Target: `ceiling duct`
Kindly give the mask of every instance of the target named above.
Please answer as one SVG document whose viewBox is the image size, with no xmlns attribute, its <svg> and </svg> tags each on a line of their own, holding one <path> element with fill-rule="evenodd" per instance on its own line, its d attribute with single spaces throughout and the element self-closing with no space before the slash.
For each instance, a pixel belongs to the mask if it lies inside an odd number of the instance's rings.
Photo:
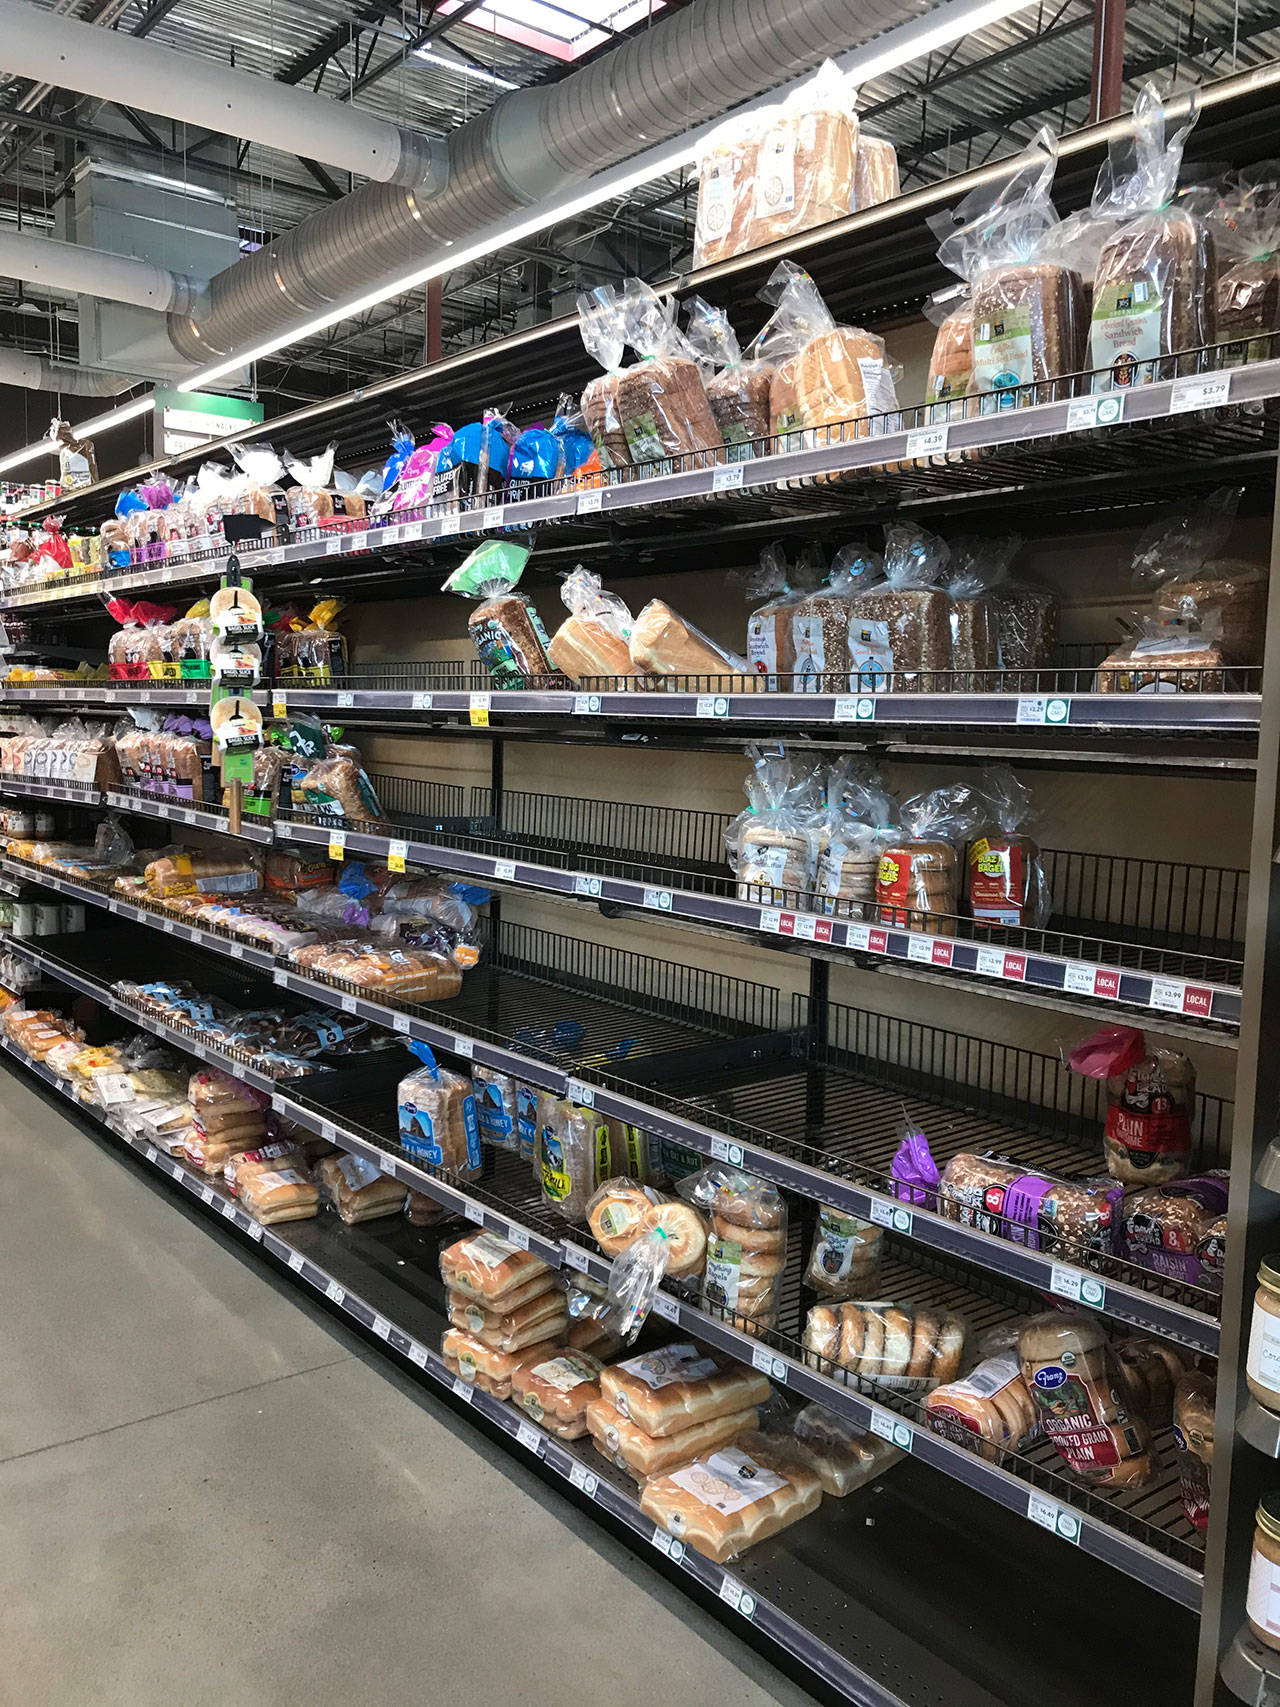
<svg viewBox="0 0 1280 1707">
<path fill-rule="evenodd" d="M 197 311 L 202 288 L 194 280 L 151 262 L 80 245 L 14 231 L 0 230 L 0 276 L 59 292 L 98 297 L 156 311 L 191 315 Z"/>
<path fill-rule="evenodd" d="M 651 146 L 709 120 L 815 66 L 829 53 L 859 46 L 932 10 L 927 0 L 699 0 L 553 85 L 514 92 L 449 137 L 449 169 L 432 186 L 412 188 L 370 183 L 303 221 L 289 233 L 214 277 L 202 317 L 170 315 L 169 330 L 175 349 L 194 363 L 205 364 L 286 329 L 299 320 L 422 263 L 425 256 Z"/>
<path fill-rule="evenodd" d="M 65 396 L 98 397 L 114 397 L 140 381 L 136 376 L 97 371 L 70 365 L 49 362 L 39 355 L 29 354 L 13 348 L 0 348 L 0 385 L 60 393 Z"/>
</svg>

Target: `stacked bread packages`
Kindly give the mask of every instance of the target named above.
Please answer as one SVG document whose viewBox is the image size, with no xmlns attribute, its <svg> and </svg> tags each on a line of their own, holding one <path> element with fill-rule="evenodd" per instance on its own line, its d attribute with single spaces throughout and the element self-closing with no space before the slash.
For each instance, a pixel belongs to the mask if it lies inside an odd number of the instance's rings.
<svg viewBox="0 0 1280 1707">
<path fill-rule="evenodd" d="M 876 774 L 851 759 L 829 766 L 823 775 L 826 797 L 824 807 L 813 817 L 811 830 L 815 859 L 816 910 L 851 918 L 874 918 L 880 854 L 898 809 Z"/>
<path fill-rule="evenodd" d="M 187 1096 L 195 1118 L 185 1140 L 188 1159 L 204 1173 L 221 1176 L 230 1155 L 257 1147 L 266 1137 L 266 1100 L 262 1094 L 219 1071 L 204 1069 L 191 1073 Z"/>
<path fill-rule="evenodd" d="M 746 750 L 753 766 L 743 786 L 750 805 L 726 828 L 725 839 L 731 867 L 736 874 L 738 897 L 766 905 L 795 905 L 799 896 L 807 897 L 813 889 L 814 861 L 813 817 L 822 800 L 821 785 L 815 773 L 801 769 L 778 742 L 767 746 L 752 743 Z"/>
<path fill-rule="evenodd" d="M 747 1332 L 756 1334 L 776 1326 L 782 1280 L 786 1262 L 788 1226 L 787 1207 L 780 1193 L 766 1182 L 723 1164 L 716 1164 L 679 1183 L 677 1190 L 708 1217 L 712 1231 L 707 1247 L 702 1290 L 703 1304 L 724 1313 Z"/>
<path fill-rule="evenodd" d="M 540 1363 L 557 1354 L 569 1324 L 564 1296 L 551 1269 L 538 1258 L 491 1232 L 471 1233 L 440 1252 L 440 1263 L 450 1323 L 441 1343 L 445 1362 L 455 1375 L 500 1399 L 511 1398 L 513 1376 L 525 1363 Z"/>
<path fill-rule="evenodd" d="M 1025 152 L 1009 165 L 994 197 L 985 185 L 976 190 L 954 211 L 955 227 L 940 243 L 939 260 L 969 285 L 972 334 L 972 368 L 967 391 L 983 414 L 1055 400 L 1072 392 L 1069 377 L 1079 371 L 1084 332 L 1082 283 L 1077 272 L 1041 257 L 1046 236 L 1059 221 L 1049 195 L 1056 166 L 1056 141 L 1043 129 Z"/>
<path fill-rule="evenodd" d="M 1164 106 L 1155 84 L 1147 83 L 1135 103 L 1131 131 L 1114 139 L 1096 185 L 1092 204 L 1095 217 L 1117 226 L 1100 252 L 1095 275 L 1087 361 L 1095 391 L 1124 390 L 1199 369 L 1199 356 L 1193 355 L 1185 369 L 1171 358 L 1182 352 L 1197 352 L 1216 341 L 1217 267 L 1213 237 L 1206 222 L 1187 205 L 1173 205 L 1184 146 L 1197 114 L 1193 102 L 1182 125 L 1170 137 L 1166 130 Z"/>
<path fill-rule="evenodd" d="M 499 687 L 523 687 L 529 680 L 544 681 L 555 676 L 548 654 L 548 637 L 531 599 L 515 590 L 531 551 L 508 540 L 488 540 L 479 545 L 443 583 L 443 589 L 481 601 L 472 612 L 467 626 L 477 653 Z"/>
<path fill-rule="evenodd" d="M 994 593 L 1009 581 L 1009 564 L 1022 543 L 1017 536 L 999 536 L 988 539 L 961 535 L 950 542 L 951 560 L 945 583 L 949 599 L 951 691 L 962 692 L 1002 691 L 1005 685 L 994 678 L 1002 663 L 999 609 Z"/>
<path fill-rule="evenodd" d="M 924 528 L 895 523 L 886 525 L 882 580 L 861 571 L 852 590 L 848 621 L 849 688 L 858 693 L 935 691 L 946 684 L 937 677 L 951 668 L 951 605 L 945 585 L 951 554 L 946 542 Z M 859 558 L 860 572 L 869 559 Z"/>
<path fill-rule="evenodd" d="M 978 795 L 980 817 L 975 838 L 968 845 L 968 905 L 974 920 L 987 925 L 1045 928 L 1051 915 L 1052 900 L 1038 845 L 1024 830 L 1035 816 L 1029 791 L 1006 764 L 984 768 Z"/>
<path fill-rule="evenodd" d="M 1216 1171 L 1131 1191 L 1125 1196 L 1119 1249 L 1128 1260 L 1165 1277 L 1216 1292 L 1221 1292 L 1227 1242 L 1227 1172 Z"/>
<path fill-rule="evenodd" d="M 601 1371 L 599 1399 L 587 1406 L 586 1423 L 598 1451 L 638 1479 L 653 1476 L 733 1441 L 758 1421 L 757 1407 L 771 1398 L 770 1384 L 762 1375 L 740 1363 L 684 1341 L 616 1363 Z"/>
<path fill-rule="evenodd" d="M 316 1178 L 322 1199 L 332 1206 L 344 1223 L 350 1225 L 401 1214 L 404 1208 L 406 1189 L 382 1170 L 371 1159 L 351 1154 L 341 1154 L 324 1157 L 317 1167 Z"/>
<path fill-rule="evenodd" d="M 896 928 L 938 935 L 954 935 L 959 905 L 963 846 L 982 807 L 974 790 L 961 786 L 934 790 L 908 799 L 899 808 L 899 835 L 885 840 L 877 873 L 877 900 L 881 922 Z"/>
<path fill-rule="evenodd" d="M 465 1178 L 477 1178 L 481 1168 L 480 1127 L 473 1085 L 469 1078 L 439 1066 L 425 1045 L 414 1047 L 425 1063 L 401 1081 L 398 1090 L 398 1129 L 401 1148 L 411 1157 Z"/>
</svg>

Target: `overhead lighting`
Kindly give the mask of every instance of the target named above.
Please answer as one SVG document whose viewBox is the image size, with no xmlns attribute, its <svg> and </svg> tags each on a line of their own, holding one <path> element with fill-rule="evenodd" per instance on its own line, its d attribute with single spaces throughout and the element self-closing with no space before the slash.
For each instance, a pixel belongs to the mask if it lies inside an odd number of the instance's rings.
<svg viewBox="0 0 1280 1707">
<path fill-rule="evenodd" d="M 425 48 L 414 49 L 413 58 L 453 71 L 465 77 L 507 90 L 513 90 L 521 87 L 518 83 L 473 63 L 461 61 Z"/>
<path fill-rule="evenodd" d="M 313 318 L 202 369 L 178 385 L 178 391 L 195 390 L 400 295 L 558 224 L 694 163 L 703 141 L 725 122 L 725 114 L 589 180 L 576 194 L 539 205 L 522 218 L 492 223 L 459 248 L 446 244 L 447 252 L 420 268 L 389 281 L 360 297 L 337 304 Z M 1036 0 L 955 0 L 889 33 L 880 42 L 839 57 L 837 67 L 861 81 L 880 76 L 942 46 L 1036 4 Z M 734 110 L 740 114 L 777 102 L 788 90 L 776 90 Z M 800 78 L 787 88 L 798 86 L 807 79 Z"/>
<path fill-rule="evenodd" d="M 75 425 L 74 430 L 77 436 L 88 436 L 101 433 L 152 412 L 155 407 L 154 396 L 148 396 L 135 399 L 98 417 Z M 50 454 L 57 454 L 58 446 L 47 437 L 0 459 L 0 475 Z"/>
</svg>

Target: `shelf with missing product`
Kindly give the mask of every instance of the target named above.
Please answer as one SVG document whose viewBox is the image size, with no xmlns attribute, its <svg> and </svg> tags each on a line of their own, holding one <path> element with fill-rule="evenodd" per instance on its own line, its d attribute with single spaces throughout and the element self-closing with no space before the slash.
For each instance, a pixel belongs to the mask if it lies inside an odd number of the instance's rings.
<svg viewBox="0 0 1280 1707">
<path fill-rule="evenodd" d="M 788 1010 L 776 989 L 627 951 L 610 950 L 503 922 L 486 959 L 450 1003 L 427 1007 L 375 999 L 355 986 L 281 965 L 271 970 L 275 986 L 313 1005 L 329 1006 L 575 1100 L 704 1156 L 738 1165 L 810 1199 L 892 1228 L 913 1243 L 1031 1288 L 1084 1302 L 1112 1317 L 1212 1354 L 1218 1346 L 1217 1296 L 1206 1287 L 1174 1281 L 1120 1257 L 1063 1240 L 1048 1250 L 1020 1224 L 983 1212 L 987 1230 L 897 1200 L 888 1169 L 904 1118 L 926 1134 L 940 1167 L 957 1153 L 993 1150 L 1029 1169 L 1082 1178 L 1098 1173 L 1105 1098 L 1097 1082 L 1071 1074 L 1057 1058 L 832 1003 L 823 1020 L 798 996 Z M 137 975 L 137 936 L 115 929 L 57 938 L 13 939 L 12 949 L 154 1031 L 158 1022 L 114 993 L 114 982 Z M 1196 1104 L 1197 1168 L 1218 1165 L 1227 1153 L 1231 1110 L 1221 1099 L 1200 1095 Z M 179 958 L 195 947 L 226 955 L 233 945 L 227 935 L 171 930 Z M 237 1056 L 234 1070 L 260 1087 L 289 1092 Z M 135 907 L 124 915 L 163 930 L 158 913 Z M 188 1034 L 195 1052 L 220 1058 L 193 1027 Z M 91 887 L 55 884 L 60 891 L 92 902 Z M 198 983 L 209 971 L 184 959 L 185 974 Z M 238 954 L 244 974 L 263 960 Z"/>
<path fill-rule="evenodd" d="M 776 1327 L 763 1336 L 747 1333 L 732 1314 L 704 1310 L 694 1298 L 666 1289 L 655 1308 L 655 1316 L 758 1368 L 799 1397 L 819 1400 L 864 1430 L 880 1435 L 946 1476 L 1189 1608 L 1198 1605 L 1202 1553 L 1182 1513 L 1169 1441 L 1160 1442 L 1164 1468 L 1153 1484 L 1103 1497 L 1062 1476 L 1053 1449 L 1043 1444 L 1023 1453 L 986 1457 L 927 1429 L 920 1404 L 805 1353 L 800 1337 L 804 1306 L 799 1285 L 799 1227 L 789 1268 L 793 1274 Z M 526 1246 L 552 1266 L 604 1280 L 610 1266 L 584 1234 L 547 1215 L 525 1162 L 492 1152 L 485 1180 L 463 1183 L 403 1155 L 393 1135 L 394 1115 L 380 1132 L 367 1123 L 370 1106 L 392 1106 L 402 1063 L 389 1061 L 330 1072 L 273 1087 L 272 1107 L 333 1143 L 369 1158 L 406 1185 L 426 1192 L 463 1217 Z M 976 1277 L 957 1265 L 912 1251 L 905 1241 L 887 1259 L 883 1276 L 887 1294 L 909 1305 L 962 1313 L 975 1333 L 991 1330 L 1036 1307 L 1035 1298 Z M 189 1049 L 192 1040 L 183 1029 L 160 1027 L 157 1034 Z M 219 1062 L 223 1052 L 202 1048 L 201 1058 Z M 205 1180 L 199 1188 L 212 1203 L 216 1190 Z"/>
<path fill-rule="evenodd" d="M 1241 871 L 1061 850 L 1043 854 L 1055 911 L 1046 928 L 987 927 L 969 919 L 752 887 L 741 893 L 723 857 L 724 815 L 674 808 L 475 789 L 468 804 L 462 787 L 403 776 L 374 776 L 388 818 L 368 824 L 322 815 L 281 814 L 269 821 L 244 815 L 239 837 L 292 850 L 313 849 L 336 861 L 359 857 L 416 865 L 489 886 L 543 895 L 568 904 L 649 917 L 894 972 L 971 983 L 1070 1008 L 1098 1004 L 1157 1015 L 1163 1028 L 1232 1046 L 1239 1022 L 1245 887 Z M 108 789 L 101 798 L 107 805 L 167 823 L 228 834 L 225 808 L 190 804 L 134 787 Z M 78 792 L 77 803 L 97 803 Z"/>
<path fill-rule="evenodd" d="M 1146 482 L 1153 501 L 1166 501 L 1170 477 L 1200 463 L 1220 482 L 1227 472 L 1273 481 L 1280 358 L 1226 367 L 1240 346 L 1223 344 L 1169 358 L 1182 377 L 1160 378 L 1131 390 L 1043 401 L 1044 392 L 1088 390 L 1092 376 L 1024 388 L 1023 407 L 1009 407 L 1010 392 L 965 400 L 966 418 L 938 424 L 934 404 L 805 432 L 806 449 L 787 448 L 798 435 L 756 443 L 613 470 L 579 491 L 572 480 L 533 482 L 494 501 L 470 499 L 381 521 L 349 518 L 304 531 L 289 543 L 246 542 L 234 548 L 241 570 L 261 581 L 305 574 L 306 583 L 353 587 L 382 579 L 398 597 L 404 593 L 403 570 L 413 553 L 507 532 L 554 529 L 572 556 L 597 546 L 615 563 L 622 549 L 686 525 L 695 538 L 757 523 L 773 531 L 790 517 L 800 525 L 856 525 L 905 508 L 929 510 L 1031 490 L 1041 506 L 1057 482 L 1121 481 L 1126 502 Z M 228 547 L 221 545 L 170 560 L 157 556 L 163 547 L 141 547 L 149 559 L 109 573 L 86 572 L 0 596 L 0 611 L 96 609 L 102 595 L 210 584 L 227 570 Z"/>
<path fill-rule="evenodd" d="M 1079 1618 L 1079 1640 L 1098 1639 L 1108 1618 L 1130 1615 L 1096 1598 L 1097 1568 L 1087 1544 L 1069 1545 L 1079 1513 L 1041 1493 L 1032 1522 L 1021 1507 L 1003 1509 L 909 1453 L 882 1479 L 840 1501 L 827 1500 L 815 1515 L 720 1568 L 654 1526 L 639 1509 L 635 1484 L 591 1449 L 589 1442 L 565 1443 L 546 1436 L 512 1405 L 494 1399 L 450 1372 L 438 1349 L 445 1322 L 436 1267 L 438 1247 L 459 1229 L 413 1230 L 396 1218 L 347 1228 L 331 1216 L 263 1229 L 220 1189 L 185 1164 L 128 1133 L 116 1115 L 76 1103 L 79 1117 L 171 1183 L 195 1212 L 273 1261 L 282 1277 L 311 1290 L 406 1370 L 412 1367 L 463 1414 L 482 1419 L 488 1437 L 538 1461 L 552 1482 L 574 1493 L 684 1587 L 701 1586 L 727 1623 L 769 1654 L 791 1656 L 838 1695 L 874 1707 L 901 1707 L 929 1696 L 963 1707 L 1008 1707 L 1002 1680 L 1035 1663 L 1042 1707 L 1072 1707 L 1076 1671 L 1060 1620 Z M 1157 1645 L 1149 1655 L 1117 1631 L 1108 1674 L 1135 1707 L 1153 1707 L 1168 1699 L 1190 1656 L 1190 1620 L 1177 1602 L 1135 1587 L 1145 1597 L 1141 1626 Z M 1036 1597 L 1050 1579 L 1063 1602 L 1054 1652 L 1045 1654 L 1035 1624 Z M 930 1524 L 932 1554 L 926 1632 L 920 1619 L 919 1554 L 901 1541 L 921 1521 Z M 55 1074 L 1 1038 L 0 1050 L 51 1088 L 69 1094 Z M 687 1308 L 676 1325 L 682 1332 L 714 1332 L 714 1321 Z M 986 1613 L 1006 1641 L 1026 1651 L 994 1653 Z"/>
</svg>

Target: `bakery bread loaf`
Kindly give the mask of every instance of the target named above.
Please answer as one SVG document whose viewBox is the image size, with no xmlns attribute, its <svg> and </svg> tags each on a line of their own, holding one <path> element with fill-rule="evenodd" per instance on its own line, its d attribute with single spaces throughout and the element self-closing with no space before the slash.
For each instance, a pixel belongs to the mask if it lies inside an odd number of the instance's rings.
<svg viewBox="0 0 1280 1707">
<path fill-rule="evenodd" d="M 1220 693 L 1224 691 L 1223 667 L 1226 662 L 1221 647 L 1198 636 L 1188 636 L 1194 643 L 1183 648 L 1172 644 L 1162 648 L 1153 639 L 1126 643 L 1103 659 L 1096 672 L 1094 688 L 1097 693 L 1158 693 L 1191 692 Z"/>
<path fill-rule="evenodd" d="M 1120 1187 L 1110 1178 L 1067 1179 L 1027 1170 L 1011 1159 L 991 1152 L 962 1152 L 945 1164 L 939 1186 L 939 1209 L 944 1216 L 990 1234 L 1051 1252 L 1111 1254 L 1121 1199 Z"/>
<path fill-rule="evenodd" d="M 324 1158 L 317 1167 L 317 1183 L 344 1222 L 351 1224 L 402 1213 L 406 1189 L 397 1181 L 380 1171 L 375 1164 L 359 1156 L 344 1154 Z"/>
<path fill-rule="evenodd" d="M 542 1260 L 492 1232 L 471 1233 L 440 1253 L 441 1274 L 446 1286 L 481 1301 L 487 1308 L 500 1312 L 507 1307 L 507 1302 L 537 1278 L 548 1286 L 554 1279 L 552 1272 Z"/>
<path fill-rule="evenodd" d="M 1129 1408 L 1141 1416 L 1153 1428 L 1163 1428 L 1171 1422 L 1175 1387 L 1186 1371 L 1186 1366 L 1176 1349 L 1165 1342 L 1141 1337 L 1113 1341 L 1111 1346 L 1122 1381 Z"/>
<path fill-rule="evenodd" d="M 1195 1098 L 1195 1069 L 1189 1058 L 1180 1051 L 1159 1047 L 1148 1050 L 1142 1059 L 1124 1073 L 1107 1080 L 1108 1104 L 1103 1143 L 1108 1173 L 1126 1185 L 1157 1185 L 1187 1174 L 1192 1147 L 1191 1120 Z"/>
<path fill-rule="evenodd" d="M 898 692 L 927 691 L 940 685 L 930 678 L 952 667 L 951 602 L 942 587 L 895 585 L 887 581 L 857 594 L 848 604 L 847 653 L 849 687 L 856 692 L 871 692 L 887 688 Z"/>
<path fill-rule="evenodd" d="M 602 1396 L 589 1403 L 586 1412 L 587 1427 L 600 1454 L 639 1480 L 661 1473 L 736 1440 L 740 1435 L 756 1426 L 758 1413 L 754 1405 L 716 1417 L 663 1437 L 652 1436 L 620 1413 L 610 1399 Z"/>
<path fill-rule="evenodd" d="M 585 423 L 598 453 L 602 469 L 630 466 L 631 457 L 618 406 L 618 396 L 621 372 L 611 371 L 598 376 L 588 383 L 581 396 L 581 407 Z"/>
<path fill-rule="evenodd" d="M 1081 370 L 1083 350 L 1083 297 L 1080 276 L 1050 262 L 992 267 L 979 273 L 972 287 L 973 367 L 969 394 L 979 398 L 982 413 L 1058 400 L 1070 394 L 1070 384 L 1043 384 Z"/>
<path fill-rule="evenodd" d="M 749 248 L 749 235 L 754 209 L 758 143 L 758 123 L 753 117 L 726 125 L 712 135 L 698 162 L 699 185 L 695 225 L 693 264 L 695 269 L 712 266 Z"/>
<path fill-rule="evenodd" d="M 512 1373 L 512 1398 L 535 1422 L 559 1439 L 578 1439 L 589 1433 L 585 1414 L 591 1402 L 599 1399 L 599 1376 L 602 1365 L 597 1358 L 584 1351 L 565 1351 L 547 1359 L 526 1362 Z"/>
<path fill-rule="evenodd" d="M 506 1400 L 512 1397 L 512 1378 L 517 1369 L 529 1362 L 541 1361 L 556 1354 L 558 1347 L 552 1342 L 526 1348 L 518 1353 L 507 1353 L 493 1350 L 463 1331 L 451 1326 L 443 1334 L 441 1347 L 444 1360 L 452 1374 L 501 1400 Z"/>
<path fill-rule="evenodd" d="M 800 424 L 814 435 L 805 442 L 821 446 L 867 435 L 872 429 L 870 418 L 895 410 L 896 398 L 882 339 L 859 329 L 838 326 L 809 340 L 795 359 L 794 383 L 795 411 Z"/>
<path fill-rule="evenodd" d="M 953 935 L 959 906 L 958 894 L 960 859 L 957 849 L 951 843 L 935 840 L 895 842 L 882 850 L 877 871 L 876 896 L 880 921 L 896 928 L 931 934 Z"/>
<path fill-rule="evenodd" d="M 1141 1417 L 1129 1411 L 1123 1381 L 1099 1318 L 1071 1312 L 1050 1312 L 1030 1320 L 1019 1333 L 1018 1356 L 1023 1379 L 1036 1406 L 1042 1429 L 1068 1466 L 1085 1481 L 1100 1486 L 1142 1486 L 1157 1467 L 1148 1426 Z"/>
<path fill-rule="evenodd" d="M 713 418 L 729 453 L 729 461 L 739 460 L 747 454 L 762 455 L 768 453 L 772 427 L 770 399 L 774 368 L 765 361 L 744 361 L 724 368 L 706 383 L 706 391 Z"/>
<path fill-rule="evenodd" d="M 633 464 L 660 462 L 666 459 L 691 457 L 688 468 L 707 465 L 724 445 L 708 401 L 703 378 L 696 362 L 680 354 L 656 354 L 623 371 L 617 385 L 617 411 Z"/>
<path fill-rule="evenodd" d="M 1183 1374 L 1178 1380 L 1173 1401 L 1173 1430 L 1177 1448 L 1181 1498 L 1185 1515 L 1194 1528 L 1202 1532 L 1208 1527 L 1214 1446 L 1216 1390 L 1216 1380 L 1208 1373 L 1194 1371 Z"/>
<path fill-rule="evenodd" d="M 471 1080 L 444 1068 L 430 1069 L 423 1067 L 401 1081 L 398 1090 L 398 1132 L 401 1148 L 410 1156 L 466 1177 L 477 1177 L 481 1166 L 480 1133 Z"/>
<path fill-rule="evenodd" d="M 965 419 L 966 401 L 973 372 L 973 325 L 971 308 L 967 300 L 944 318 L 936 331 L 926 386 L 927 419 L 930 425 Z"/>
<path fill-rule="evenodd" d="M 1017 1358 L 1008 1352 L 984 1360 L 964 1378 L 934 1389 L 924 1400 L 925 1417 L 932 1430 L 965 1445 L 978 1446 L 984 1457 L 995 1458 L 1001 1450 L 1019 1451 L 1037 1431 L 1036 1408 L 1023 1379 Z"/>
<path fill-rule="evenodd" d="M 834 1497 L 842 1497 L 854 1488 L 875 1477 L 903 1455 L 884 1440 L 861 1432 L 849 1421 L 820 1404 L 810 1403 L 790 1419 L 795 1440 L 809 1455 L 811 1465 L 821 1482 L 825 1493 Z"/>
<path fill-rule="evenodd" d="M 780 1473 L 757 1462 L 732 1445 L 685 1466 L 650 1479 L 641 1490 L 641 1510 L 679 1540 L 719 1564 L 753 1544 L 775 1534 L 817 1508 L 823 1496 L 818 1476 L 796 1465 Z"/>
<path fill-rule="evenodd" d="M 635 619 L 629 642 L 631 664 L 635 672 L 665 677 L 674 676 L 748 676 L 745 662 L 720 649 L 707 636 L 680 617 L 660 600 L 653 600 L 642 609 Z M 756 684 L 749 680 L 732 683 L 735 691 L 751 691 Z"/>
<path fill-rule="evenodd" d="M 561 1341 L 568 1327 L 568 1313 L 563 1293 L 551 1284 L 546 1290 L 502 1312 L 489 1311 L 467 1294 L 450 1290 L 447 1295 L 449 1321 L 493 1349 L 512 1352 L 549 1340 Z"/>
<path fill-rule="evenodd" d="M 1102 249 L 1095 272 L 1088 358 L 1088 368 L 1101 371 L 1094 389 L 1127 389 L 1176 375 L 1178 365 L 1167 358 L 1180 352 L 1198 350 L 1216 341 L 1217 270 L 1213 240 L 1203 223 L 1185 208 L 1169 208 L 1147 214 L 1124 226 Z"/>
<path fill-rule="evenodd" d="M 900 194 L 898 161 L 895 146 L 889 141 L 868 136 L 861 128 L 857 136 L 852 205 L 852 211 L 862 211 L 895 198 Z"/>
<path fill-rule="evenodd" d="M 498 685 L 520 688 L 529 680 L 539 681 L 554 676 L 554 671 L 548 652 L 549 642 L 540 618 L 531 600 L 521 593 L 512 591 L 482 601 L 471 613 L 468 622 L 469 633 L 478 656 Z"/>
<path fill-rule="evenodd" d="M 761 126 L 755 165 L 754 199 L 746 247 L 756 248 L 788 240 L 799 233 L 848 215 L 854 181 L 858 126 L 846 90 L 832 83 L 831 89 L 798 92 L 797 98 L 773 109 Z"/>
<path fill-rule="evenodd" d="M 685 1341 L 605 1368 L 601 1375 L 601 1396 L 647 1434 L 662 1438 L 680 1433 L 683 1429 L 766 1402 L 772 1389 L 761 1374 L 723 1356 L 700 1353 L 694 1345 Z"/>
</svg>

